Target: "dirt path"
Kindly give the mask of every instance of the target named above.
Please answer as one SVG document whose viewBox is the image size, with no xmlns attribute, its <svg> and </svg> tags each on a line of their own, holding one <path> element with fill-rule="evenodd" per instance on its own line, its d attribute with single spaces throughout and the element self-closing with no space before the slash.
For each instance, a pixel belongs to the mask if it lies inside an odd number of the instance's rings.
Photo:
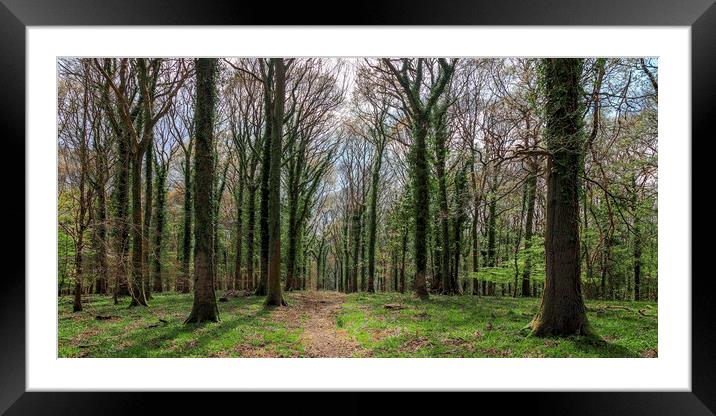
<svg viewBox="0 0 716 416">
<path fill-rule="evenodd" d="M 336 328 L 336 316 L 345 300 L 345 295 L 337 292 L 326 292 L 312 291 L 310 292 L 297 292 L 292 294 L 288 307 L 277 308 L 272 314 L 273 317 L 286 322 L 292 322 L 303 329 L 302 340 L 307 357 L 340 358 L 352 357 L 361 352 L 360 347 L 352 340 L 348 338 L 345 332 Z"/>
</svg>

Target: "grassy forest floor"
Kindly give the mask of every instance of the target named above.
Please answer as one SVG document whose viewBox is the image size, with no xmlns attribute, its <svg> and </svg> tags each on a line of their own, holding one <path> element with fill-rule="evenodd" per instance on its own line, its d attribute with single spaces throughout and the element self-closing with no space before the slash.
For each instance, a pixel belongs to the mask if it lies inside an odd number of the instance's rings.
<svg viewBox="0 0 716 416">
<path fill-rule="evenodd" d="M 221 323 L 183 325 L 191 309 L 191 294 L 155 294 L 148 308 L 127 308 L 128 299 L 115 306 L 110 297 L 93 297 L 85 303 L 83 312 L 73 313 L 71 296 L 59 300 L 59 357 L 657 357 L 657 303 L 651 302 L 587 301 L 589 321 L 606 342 L 595 343 L 581 337 L 545 338 L 527 337 L 524 328 L 538 310 L 539 299 L 502 297 L 434 296 L 426 303 L 411 296 L 393 293 L 344 295 L 336 292 L 294 292 L 286 294 L 289 307 L 267 310 L 262 305 L 263 297 L 229 297 L 219 305 Z"/>
</svg>

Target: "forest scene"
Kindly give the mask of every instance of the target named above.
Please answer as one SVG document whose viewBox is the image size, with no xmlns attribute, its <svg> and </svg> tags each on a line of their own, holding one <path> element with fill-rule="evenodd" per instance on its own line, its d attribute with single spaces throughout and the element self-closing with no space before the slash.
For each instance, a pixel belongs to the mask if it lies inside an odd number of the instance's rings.
<svg viewBox="0 0 716 416">
<path fill-rule="evenodd" d="M 466 57 L 312 58 L 99 58 L 57 59 L 57 231 L 58 357 L 458 357 L 606 357 L 651 358 L 658 357 L 658 206 L 658 58 L 470 58 Z"/>
</svg>

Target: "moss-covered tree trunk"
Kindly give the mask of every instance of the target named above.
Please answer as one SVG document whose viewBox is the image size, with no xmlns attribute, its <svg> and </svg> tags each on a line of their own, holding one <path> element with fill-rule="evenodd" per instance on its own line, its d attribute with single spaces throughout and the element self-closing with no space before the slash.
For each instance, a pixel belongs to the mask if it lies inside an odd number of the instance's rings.
<svg viewBox="0 0 716 416">
<path fill-rule="evenodd" d="M 525 262 L 522 276 L 521 295 L 528 298 L 531 294 L 530 290 L 531 268 L 531 250 L 534 225 L 534 215 L 536 199 L 536 190 L 537 176 L 533 169 L 529 174 L 526 183 L 526 201 L 525 238 L 524 248 L 525 252 Z"/>
<path fill-rule="evenodd" d="M 431 292 L 439 293 L 442 288 L 442 269 L 441 262 L 442 258 L 441 254 L 441 249 L 439 243 L 439 235 L 435 232 L 429 236 L 429 244 L 430 248 L 428 252 L 430 266 L 432 273 L 432 278 L 429 287 Z M 436 214 L 432 216 L 434 220 L 434 230 L 439 230 L 439 215 Z"/>
<path fill-rule="evenodd" d="M 229 164 L 227 161 L 224 165 L 221 175 L 214 175 L 214 195 L 212 199 L 212 240 L 214 257 L 213 258 L 214 263 L 213 268 L 213 280 L 215 285 L 215 289 L 224 290 L 223 279 L 218 279 L 218 269 L 219 253 L 223 252 L 225 256 L 227 250 L 221 246 L 221 235 L 219 232 L 219 222 L 220 208 L 226 184 L 226 180 Z M 217 155 L 214 159 L 215 166 L 214 170 L 216 173 L 217 167 Z M 214 148 L 214 155 L 218 154 L 216 148 Z"/>
<path fill-rule="evenodd" d="M 261 162 L 260 206 L 259 229 L 260 227 L 260 275 L 258 284 L 255 293 L 258 296 L 263 296 L 267 294 L 268 254 L 269 256 L 269 202 L 270 188 L 269 181 L 270 175 L 271 147 L 273 123 L 271 121 L 272 108 L 273 70 L 274 72 L 273 64 L 268 64 L 263 78 L 264 98 L 264 112 L 265 118 L 264 137 Z"/>
<path fill-rule="evenodd" d="M 108 279 L 107 274 L 108 270 L 107 251 L 107 218 L 106 197 L 103 178 L 98 180 L 94 190 L 96 196 L 95 219 L 95 230 L 94 241 L 97 263 L 97 275 L 95 285 L 95 294 L 106 294 L 108 290 Z"/>
<path fill-rule="evenodd" d="M 459 280 L 460 260 L 462 249 L 462 241 L 463 225 L 466 219 L 465 208 L 467 196 L 466 192 L 467 184 L 467 167 L 465 164 L 457 174 L 455 180 L 454 208 L 453 233 L 454 239 L 453 244 L 453 265 L 451 273 L 451 279 L 450 284 L 454 293 L 460 292 Z"/>
<path fill-rule="evenodd" d="M 601 281 L 600 285 L 601 287 L 600 291 L 602 299 L 614 299 L 614 280 L 611 275 L 612 257 L 613 232 L 611 227 L 607 227 L 606 234 L 604 238 L 601 262 Z"/>
<path fill-rule="evenodd" d="M 144 242 L 142 220 L 142 154 L 136 145 L 132 152 L 131 159 L 131 174 L 132 182 L 131 186 L 132 196 L 132 274 L 130 296 L 131 294 L 131 301 L 130 306 L 147 306 L 144 290 L 143 246 Z"/>
<path fill-rule="evenodd" d="M 479 217 L 479 207 L 481 203 L 480 194 L 477 185 L 477 178 L 474 166 L 474 160 L 471 164 L 471 172 L 474 191 L 473 204 L 473 215 L 471 227 L 472 247 L 472 271 L 474 275 L 472 282 L 473 295 L 480 295 L 480 281 L 476 278 L 479 271 L 479 235 L 478 231 Z"/>
<path fill-rule="evenodd" d="M 393 292 L 399 292 L 399 279 L 398 252 L 395 248 L 391 252 L 391 270 L 392 276 Z"/>
<path fill-rule="evenodd" d="M 448 204 L 446 163 L 447 151 L 447 135 L 445 123 L 445 115 L 447 108 L 447 104 L 441 104 L 431 115 L 431 121 L 433 125 L 435 133 L 435 169 L 438 188 L 438 211 L 437 216 L 439 233 L 436 235 L 438 243 L 440 247 L 440 255 L 436 257 L 436 263 L 439 258 L 439 270 L 441 281 L 441 289 L 444 294 L 454 294 L 456 289 L 453 285 L 450 270 L 451 257 L 450 226 L 450 216 Z"/>
<path fill-rule="evenodd" d="M 633 272 L 634 294 L 634 300 L 639 301 L 641 298 L 641 270 L 642 258 L 641 223 L 638 210 L 638 190 L 635 177 L 633 180 L 634 191 L 632 198 L 633 226 Z"/>
<path fill-rule="evenodd" d="M 73 303 L 73 312 L 79 312 L 83 310 L 81 298 L 82 294 L 83 284 L 83 270 L 82 241 L 82 236 L 80 235 L 78 239 L 75 256 L 75 283 Z"/>
<path fill-rule="evenodd" d="M 497 217 L 496 208 L 497 204 L 496 189 L 492 189 L 490 193 L 490 198 L 488 207 L 487 250 L 487 267 L 496 267 L 497 262 L 496 255 L 496 221 Z"/>
<path fill-rule="evenodd" d="M 101 124 L 96 121 L 92 123 L 92 133 L 94 137 L 92 141 L 94 156 L 94 167 L 92 175 L 94 179 L 90 181 L 95 198 L 95 205 L 90 204 L 90 210 L 94 209 L 93 230 L 93 243 L 95 254 L 96 265 L 95 290 L 95 294 L 106 294 L 108 287 L 107 240 L 107 212 L 106 193 L 105 188 L 109 174 L 107 161 L 109 150 L 106 146 L 107 140 L 106 134 L 100 130 Z"/>
<path fill-rule="evenodd" d="M 634 300 L 638 301 L 641 300 L 641 264 L 642 262 L 641 257 L 642 253 L 641 242 L 641 234 L 640 230 L 639 219 L 635 217 L 634 232 L 634 263 L 633 267 L 634 269 L 633 273 L 634 283 Z"/>
<path fill-rule="evenodd" d="M 252 179 L 250 182 L 247 203 L 247 229 L 245 234 L 246 238 L 246 247 L 247 251 L 246 256 L 246 282 L 247 280 L 246 289 L 249 290 L 253 290 L 255 285 L 254 260 L 254 246 L 255 238 L 254 234 L 255 228 L 255 220 L 256 216 L 255 211 L 255 198 L 256 188 Z"/>
<path fill-rule="evenodd" d="M 236 200 L 236 228 L 235 249 L 234 270 L 233 289 L 237 290 L 240 288 L 245 289 L 242 285 L 243 280 L 242 277 L 242 245 L 243 223 L 243 202 L 244 182 L 243 175 L 241 175 L 236 193 L 235 202 Z"/>
<path fill-rule="evenodd" d="M 415 262 L 416 268 L 414 284 L 416 294 L 421 300 L 429 297 L 426 280 L 427 270 L 427 243 L 429 208 L 429 171 L 427 157 L 426 139 L 428 127 L 428 116 L 423 116 L 414 121 L 413 136 L 414 143 L 412 147 L 414 170 L 413 174 L 414 190 L 415 242 Z"/>
<path fill-rule="evenodd" d="M 291 291 L 297 289 L 300 285 L 296 278 L 298 241 L 297 217 L 298 203 L 298 194 L 293 188 L 293 184 L 297 179 L 293 175 L 289 174 L 289 180 L 290 186 L 288 200 L 288 249 L 286 267 L 286 283 L 285 287 L 286 291 Z"/>
<path fill-rule="evenodd" d="M 370 215 L 368 223 L 368 273 L 367 292 L 374 292 L 375 268 L 375 255 L 376 241 L 377 219 L 377 210 L 378 188 L 380 180 L 380 172 L 382 164 L 382 160 L 384 147 L 384 141 L 381 137 L 378 142 L 372 174 L 371 189 L 369 205 Z"/>
<path fill-rule="evenodd" d="M 73 312 L 78 312 L 83 310 L 81 297 L 83 290 L 84 271 L 83 266 L 84 237 L 85 231 L 91 219 L 86 222 L 86 216 L 92 212 L 88 209 L 91 203 L 91 194 L 87 188 L 88 165 L 87 132 L 86 130 L 88 113 L 88 91 L 86 85 L 83 100 L 83 124 L 82 131 L 77 151 L 79 158 L 78 208 L 75 243 L 75 283 L 73 307 Z"/>
<path fill-rule="evenodd" d="M 581 291 L 579 236 L 579 210 L 578 199 L 580 179 L 583 168 L 582 107 L 580 103 L 583 93 L 580 83 L 583 59 L 543 59 L 540 63 L 540 83 L 545 95 L 545 129 L 544 136 L 547 147 L 551 154 L 548 165 L 546 223 L 545 242 L 546 278 L 539 312 L 532 322 L 532 334 L 538 336 L 565 336 L 579 334 L 591 334 Z"/>
<path fill-rule="evenodd" d="M 113 199 L 114 210 L 113 227 L 115 251 L 114 276 L 115 281 L 114 294 L 114 301 L 116 305 L 118 301 L 118 297 L 129 295 L 127 275 L 128 276 L 127 264 L 129 249 L 129 178 L 130 166 L 129 161 L 130 157 L 128 147 L 129 143 L 128 134 L 124 132 L 117 139 L 117 170 L 115 177 Z"/>
<path fill-rule="evenodd" d="M 363 292 L 367 291 L 366 266 L 366 241 L 365 228 L 366 230 L 364 210 L 365 212 L 365 206 L 361 203 L 361 210 L 360 233 L 359 232 L 360 238 L 359 244 L 360 246 L 360 287 Z"/>
<path fill-rule="evenodd" d="M 430 174 L 427 157 L 427 147 L 426 138 L 430 124 L 430 118 L 434 108 L 444 92 L 453 74 L 456 61 L 449 62 L 442 58 L 438 59 L 439 68 L 439 74 L 430 87 L 427 100 L 420 93 L 423 86 L 423 69 L 426 62 L 424 58 L 417 58 L 413 79 L 408 70 L 408 60 L 403 58 L 401 70 L 394 66 L 390 59 L 383 58 L 383 62 L 400 85 L 400 93 L 405 99 L 406 105 L 404 109 L 410 115 L 413 144 L 410 148 L 413 186 L 413 203 L 415 223 L 415 263 L 416 267 L 414 285 L 416 295 L 421 299 L 427 299 L 429 295 L 427 285 L 428 228 L 429 208 L 430 204 L 429 181 Z"/>
<path fill-rule="evenodd" d="M 115 260 L 112 264 L 113 286 L 113 294 L 114 304 L 118 304 L 118 297 L 128 295 L 128 291 L 126 262 L 128 258 L 129 244 L 129 173 L 130 169 L 129 158 L 129 129 L 124 118 L 109 116 L 109 120 L 116 145 L 116 153 L 115 172 L 113 176 L 111 199 L 111 219 L 112 223 L 111 236 Z M 117 109 L 113 101 L 109 98 L 111 93 L 110 80 L 105 80 L 101 93 L 101 101 L 103 110 L 108 116 L 115 114 Z M 114 73 L 114 60 L 106 57 L 102 62 L 102 69 L 109 73 Z M 132 113 L 131 118 L 136 114 Z"/>
<path fill-rule="evenodd" d="M 342 285 L 342 290 L 347 293 L 351 292 L 351 286 L 352 282 L 351 275 L 352 270 L 351 261 L 351 257 L 349 249 L 349 211 L 347 206 L 345 216 L 343 220 L 343 234 L 342 243 L 343 241 L 342 254 L 344 259 L 343 264 L 344 269 L 342 274 L 343 278 Z"/>
<path fill-rule="evenodd" d="M 405 293 L 406 288 L 405 271 L 407 250 L 408 232 L 408 228 L 404 226 L 404 230 L 402 234 L 401 251 L 401 260 L 399 278 L 399 289 L 400 293 Z"/>
<path fill-rule="evenodd" d="M 360 260 L 360 244 L 362 211 L 360 207 L 355 207 L 352 216 L 351 226 L 352 248 L 352 257 L 353 259 L 350 278 L 349 292 L 353 293 L 358 291 L 359 285 L 358 287 L 359 282 L 358 278 L 360 266 L 362 262 Z"/>
<path fill-rule="evenodd" d="M 191 149 L 185 153 L 184 180 L 184 198 L 182 244 L 182 257 L 181 255 L 182 266 L 178 288 L 181 293 L 189 293 L 190 287 L 190 274 L 192 226 L 193 211 L 192 190 L 192 169 L 191 165 L 192 161 Z"/>
<path fill-rule="evenodd" d="M 163 290 L 162 250 L 165 219 L 166 183 L 167 168 L 158 164 L 156 167 L 156 194 L 155 207 L 154 237 L 153 276 L 153 291 L 160 294 Z"/>
<path fill-rule="evenodd" d="M 286 304 L 282 294 L 281 281 L 281 209 L 280 200 L 282 152 L 282 142 L 285 99 L 285 86 L 286 82 L 285 75 L 286 68 L 283 58 L 272 58 L 275 73 L 274 84 L 274 99 L 270 121 L 272 125 L 271 130 L 270 164 L 268 206 L 268 238 L 269 247 L 268 258 L 267 291 L 265 306 L 282 306 Z"/>
<path fill-rule="evenodd" d="M 216 322 L 219 318 L 213 279 L 214 257 L 212 236 L 213 230 L 214 152 L 213 139 L 214 112 L 216 97 L 214 81 L 217 70 L 217 59 L 199 58 L 196 62 L 196 99 L 194 121 L 196 132 L 196 143 L 194 167 L 195 174 L 194 203 L 195 218 L 194 273 L 194 296 L 192 310 L 185 323 Z"/>
<path fill-rule="evenodd" d="M 149 255 L 151 251 L 151 247 L 150 232 L 152 220 L 153 194 L 153 150 L 152 141 L 150 138 L 150 144 L 146 150 L 145 155 L 145 189 L 143 229 L 143 257 L 142 262 L 144 273 L 144 285 L 145 297 L 147 300 L 151 299 L 152 282 L 149 264 Z"/>
</svg>

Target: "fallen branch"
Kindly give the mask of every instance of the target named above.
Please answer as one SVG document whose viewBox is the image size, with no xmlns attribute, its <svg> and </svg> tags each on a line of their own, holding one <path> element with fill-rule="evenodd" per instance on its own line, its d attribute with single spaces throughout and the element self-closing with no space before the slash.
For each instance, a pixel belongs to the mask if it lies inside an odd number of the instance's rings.
<svg viewBox="0 0 716 416">
<path fill-rule="evenodd" d="M 168 324 L 168 321 L 167 321 L 163 319 L 159 319 L 160 323 L 154 324 L 152 324 L 146 327 L 148 329 L 159 327 L 162 323 L 164 324 Z"/>
<path fill-rule="evenodd" d="M 630 308 L 623 306 L 622 306 L 609 305 L 604 308 L 609 309 L 620 309 L 632 312 L 634 311 Z"/>
<path fill-rule="evenodd" d="M 107 315 L 109 316 L 98 315 L 94 318 L 97 320 L 109 320 L 115 318 L 119 318 L 119 316 Z"/>
</svg>

